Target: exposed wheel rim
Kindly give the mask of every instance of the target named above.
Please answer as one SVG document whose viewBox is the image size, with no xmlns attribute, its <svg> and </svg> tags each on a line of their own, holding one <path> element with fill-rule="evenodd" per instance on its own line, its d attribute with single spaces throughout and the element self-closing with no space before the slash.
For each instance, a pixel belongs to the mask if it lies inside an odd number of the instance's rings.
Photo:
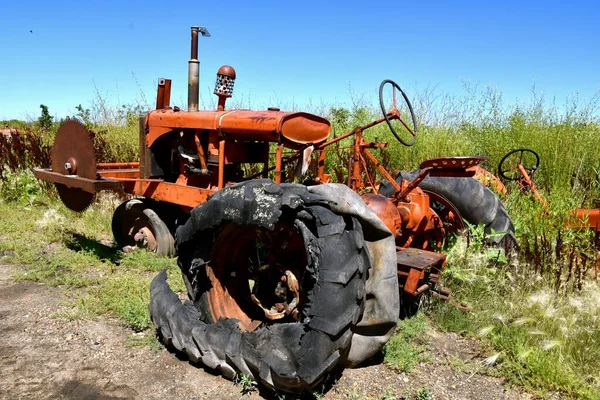
<svg viewBox="0 0 600 400">
<path fill-rule="evenodd" d="M 144 248 L 154 252 L 157 248 L 157 242 L 155 234 L 152 229 L 148 222 L 142 219 L 135 220 L 135 222 L 133 227 L 129 230 L 127 234 L 128 242 L 140 248 Z"/>
<path fill-rule="evenodd" d="M 155 211 L 150 208 L 145 202 L 137 199 L 133 199 L 122 203 L 115 211 L 112 220 L 112 229 L 115 241 L 119 247 L 127 251 L 136 248 L 145 249 L 153 252 L 159 255 L 165 255 L 170 256 L 174 254 L 174 239 L 168 228 L 164 222 Z"/>
<path fill-rule="evenodd" d="M 446 245 L 451 237 L 466 229 L 462 216 L 458 210 L 450 201 L 440 194 L 427 190 L 423 190 L 430 198 L 430 205 L 440 219 L 443 225 L 443 232 L 442 245 Z"/>
<path fill-rule="evenodd" d="M 211 284 L 208 296 L 212 319 L 216 321 L 222 318 L 235 318 L 240 321 L 239 325 L 241 330 L 255 330 L 261 323 L 289 322 L 298 321 L 300 308 L 304 302 L 298 290 L 294 294 L 293 281 L 297 282 L 302 279 L 307 261 L 302 237 L 298 230 L 286 223 L 278 223 L 272 231 L 254 226 L 242 226 L 235 224 L 227 224 L 219 233 L 214 246 L 210 262 L 207 266 L 207 276 Z"/>
<path fill-rule="evenodd" d="M 121 235 L 123 242 L 123 247 L 134 247 L 146 249 L 154 252 L 157 248 L 156 232 L 154 230 L 148 218 L 144 213 L 144 209 L 140 208 L 130 208 L 125 215 L 121 227 Z"/>
</svg>

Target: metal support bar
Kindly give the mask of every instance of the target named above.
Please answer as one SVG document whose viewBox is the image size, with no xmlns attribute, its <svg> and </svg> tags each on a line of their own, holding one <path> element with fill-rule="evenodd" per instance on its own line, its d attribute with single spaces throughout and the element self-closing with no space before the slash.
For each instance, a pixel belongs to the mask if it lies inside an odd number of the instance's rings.
<svg viewBox="0 0 600 400">
<path fill-rule="evenodd" d="M 320 151 L 318 161 L 318 175 L 321 179 L 325 173 L 325 165 L 326 149 L 324 148 Z"/>
<path fill-rule="evenodd" d="M 315 150 L 320 150 L 325 148 L 333 144 L 342 140 L 355 134 L 357 129 L 361 131 L 363 131 L 380 123 L 386 120 L 383 117 L 381 118 L 361 127 L 358 127 L 351 131 L 341 136 L 324 143 L 315 148 Z"/>
<path fill-rule="evenodd" d="M 403 199 L 413 190 L 426 178 L 429 173 L 430 169 L 422 169 L 419 173 L 417 177 L 406 186 L 404 190 L 402 190 L 398 196 L 399 199 Z"/>
<path fill-rule="evenodd" d="M 119 169 L 103 169 L 96 172 L 103 178 L 113 178 L 117 180 L 124 178 L 143 179 L 140 175 L 140 168 L 121 168 Z"/>
<path fill-rule="evenodd" d="M 355 136 L 353 153 L 352 160 L 352 176 L 351 183 L 350 187 L 356 191 L 364 186 L 362 180 L 361 176 L 360 163 L 360 156 L 361 146 L 363 143 L 363 139 L 362 130 L 359 128 L 355 128 Z"/>
<path fill-rule="evenodd" d="M 277 145 L 276 156 L 275 177 L 275 183 L 281 183 L 282 162 L 283 147 L 282 143 Z"/>
<path fill-rule="evenodd" d="M 541 195 L 538 190 L 534 182 L 526 171 L 522 164 L 519 163 L 517 167 L 522 175 L 523 179 L 533 193 L 537 200 L 541 203 L 545 210 L 545 211 L 549 212 L 549 205 Z"/>
<path fill-rule="evenodd" d="M 121 179 L 126 193 L 130 193 L 138 196 L 142 196 L 179 205 L 183 207 L 192 208 L 207 201 L 208 197 L 215 192 L 212 190 L 166 182 L 160 180 L 148 179 L 144 180 L 134 179 Z"/>
<path fill-rule="evenodd" d="M 158 82 L 157 94 L 156 107 L 157 110 L 163 109 L 169 106 L 170 102 L 171 90 L 171 79 L 160 78 Z"/>
<path fill-rule="evenodd" d="M 218 180 L 218 188 L 221 189 L 224 187 L 224 180 L 225 158 L 225 140 L 223 139 L 219 141 L 219 153 L 218 157 L 219 159 Z"/>
<path fill-rule="evenodd" d="M 140 162 L 124 162 L 120 163 L 97 163 L 96 166 L 97 169 L 124 169 L 139 168 L 140 166 Z"/>
<path fill-rule="evenodd" d="M 66 175 L 46 169 L 41 169 L 37 168 L 33 170 L 35 178 L 46 181 L 64 185 L 71 188 L 77 188 L 90 193 L 95 193 L 104 190 L 118 190 L 122 187 L 120 181 L 112 179 L 97 179 L 97 180 L 80 177 L 76 175 Z"/>
<path fill-rule="evenodd" d="M 200 140 L 200 130 L 197 130 L 194 137 L 198 156 L 201 167 L 202 171 L 203 169 L 203 174 L 208 174 L 207 162 L 205 153 Z"/>
<path fill-rule="evenodd" d="M 397 192 L 401 190 L 401 188 L 395 180 L 387 171 L 379 161 L 366 149 L 362 151 L 384 176 L 394 187 L 395 191 Z"/>
</svg>

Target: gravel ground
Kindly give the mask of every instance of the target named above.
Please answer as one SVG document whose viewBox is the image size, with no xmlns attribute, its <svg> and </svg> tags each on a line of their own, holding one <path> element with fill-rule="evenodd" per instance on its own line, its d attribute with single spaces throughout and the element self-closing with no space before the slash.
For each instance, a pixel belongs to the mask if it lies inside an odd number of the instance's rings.
<svg viewBox="0 0 600 400">
<path fill-rule="evenodd" d="M 130 345 L 134 334 L 117 321 L 108 318 L 80 319 L 64 318 L 70 311 L 66 296 L 58 289 L 27 281 L 15 282 L 11 277 L 17 266 L 0 265 L 0 399 L 11 399 L 241 399 L 277 398 L 270 394 L 256 391 L 243 396 L 240 386 L 180 359 L 165 349 L 154 351 L 147 347 L 134 347 Z M 501 379 L 486 375 L 482 362 L 486 355 L 477 342 L 451 334 L 429 332 L 431 352 L 430 361 L 419 365 L 410 373 L 399 373 L 380 363 L 360 368 L 346 370 L 315 398 L 325 399 L 414 399 L 419 389 L 428 388 L 431 399 L 516 399 L 525 399 L 531 396 L 506 386 Z"/>
</svg>

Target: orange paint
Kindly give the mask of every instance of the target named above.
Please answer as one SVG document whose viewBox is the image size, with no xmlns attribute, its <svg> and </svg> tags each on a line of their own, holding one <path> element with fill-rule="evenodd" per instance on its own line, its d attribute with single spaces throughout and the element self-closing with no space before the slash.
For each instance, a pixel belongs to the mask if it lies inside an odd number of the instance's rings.
<svg viewBox="0 0 600 400">
<path fill-rule="evenodd" d="M 300 112 L 263 111 L 249 111 L 243 110 L 188 112 L 169 110 L 155 110 L 148 113 L 146 120 L 147 133 L 146 144 L 150 148 L 156 140 L 164 134 L 175 130 L 190 129 L 197 129 L 217 132 L 228 138 L 249 141 L 283 142 L 290 146 L 296 146 L 311 143 L 317 144 L 326 140 L 330 133 L 330 124 L 328 120 L 312 114 Z"/>
</svg>

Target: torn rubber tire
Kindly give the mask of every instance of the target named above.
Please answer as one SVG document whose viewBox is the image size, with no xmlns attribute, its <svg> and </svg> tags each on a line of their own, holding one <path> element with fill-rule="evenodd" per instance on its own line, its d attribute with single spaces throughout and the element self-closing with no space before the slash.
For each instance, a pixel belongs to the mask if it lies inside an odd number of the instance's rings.
<svg viewBox="0 0 600 400">
<path fill-rule="evenodd" d="M 353 329 L 361 319 L 365 305 L 365 282 L 370 265 L 369 252 L 365 246 L 361 224 L 356 216 L 337 214 L 330 209 L 331 201 L 322 195 L 309 192 L 305 186 L 293 184 L 275 184 L 268 180 L 255 180 L 228 187 L 216 193 L 205 203 L 193 209 L 189 221 L 176 231 L 178 262 L 188 289 L 189 300 L 182 303 L 166 282 L 166 272 L 160 273 L 151 283 L 151 301 L 149 309 L 152 320 L 164 341 L 187 355 L 192 362 L 200 362 L 231 379 L 236 375 L 247 375 L 269 388 L 292 392 L 313 388 L 320 383 L 331 370 L 347 357 L 353 337 Z M 296 321 L 288 315 L 279 322 L 258 319 L 263 311 L 247 297 L 253 289 L 247 287 L 245 268 L 254 270 L 255 266 L 240 266 L 237 258 L 219 250 L 218 245 L 228 246 L 232 255 L 245 245 L 231 245 L 246 237 L 238 232 L 251 231 L 249 227 L 264 233 L 276 231 L 281 224 L 294 227 L 302 242 L 303 258 L 295 254 L 288 260 L 291 265 L 300 257 L 305 264 L 302 273 L 296 271 L 301 294 Z M 229 265 L 219 266 L 219 261 L 212 258 L 216 254 Z M 222 310 L 215 300 L 220 298 L 224 300 Z M 214 294 L 217 285 L 222 285 L 221 291 Z M 235 297 L 233 303 L 227 296 Z"/>
<path fill-rule="evenodd" d="M 512 247 L 517 245 L 516 237 L 514 231 L 514 225 L 503 204 L 495 194 L 476 179 L 461 177 L 434 177 L 428 176 L 418 185 L 421 189 L 441 195 L 456 207 L 461 216 L 472 225 L 484 224 L 486 236 L 486 244 L 495 246 Z M 402 179 L 411 181 L 415 179 L 420 171 L 418 170 L 413 172 L 401 171 L 395 180 L 400 183 Z M 393 194 L 394 188 L 388 181 L 381 185 L 380 193 L 388 197 Z M 492 235 L 493 231 L 497 233 Z"/>
</svg>

